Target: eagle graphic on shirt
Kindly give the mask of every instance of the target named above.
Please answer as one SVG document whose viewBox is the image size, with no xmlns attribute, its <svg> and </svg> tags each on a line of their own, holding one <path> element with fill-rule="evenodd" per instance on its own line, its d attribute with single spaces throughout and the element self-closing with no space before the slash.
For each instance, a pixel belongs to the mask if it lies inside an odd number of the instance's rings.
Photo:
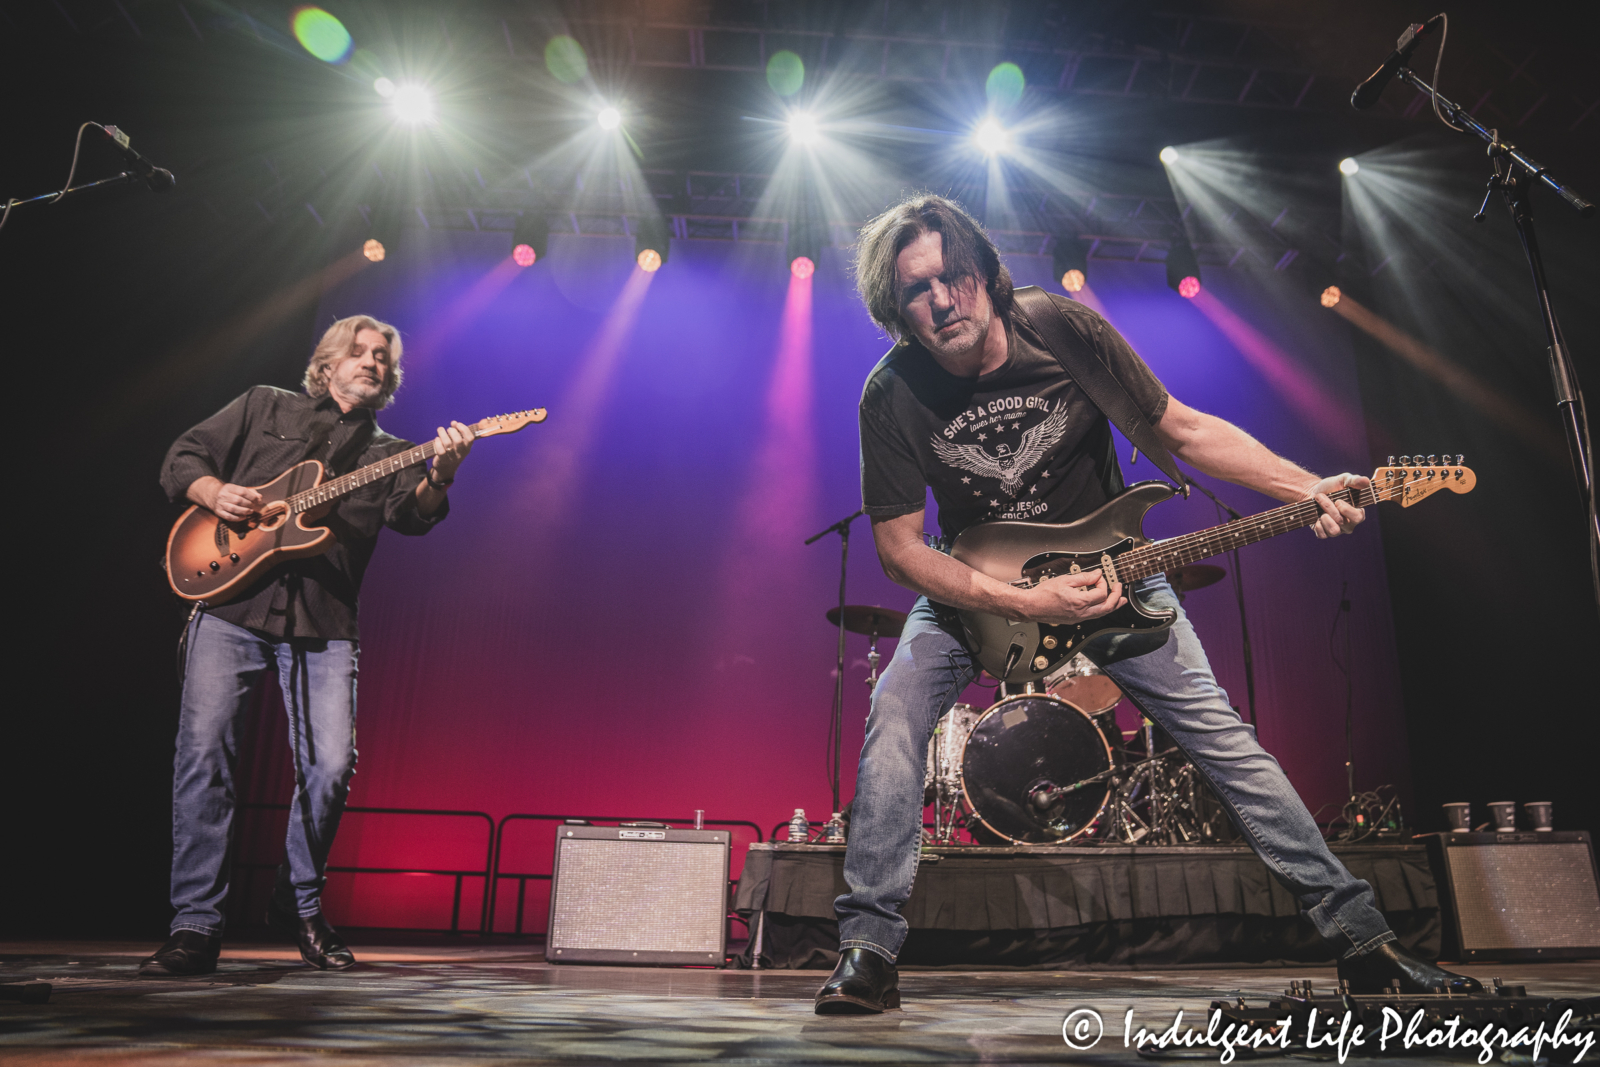
<svg viewBox="0 0 1600 1067">
<path fill-rule="evenodd" d="M 950 466 L 981 476 L 1000 480 L 1002 491 L 1014 498 L 1020 489 L 1023 475 L 1033 468 L 1064 436 L 1067 420 L 1065 405 L 1058 404 L 1057 409 L 1041 422 L 1025 431 L 1015 452 L 1006 444 L 999 445 L 994 455 L 979 445 L 945 442 L 937 436 L 932 438 L 932 447 L 938 457 Z"/>
</svg>

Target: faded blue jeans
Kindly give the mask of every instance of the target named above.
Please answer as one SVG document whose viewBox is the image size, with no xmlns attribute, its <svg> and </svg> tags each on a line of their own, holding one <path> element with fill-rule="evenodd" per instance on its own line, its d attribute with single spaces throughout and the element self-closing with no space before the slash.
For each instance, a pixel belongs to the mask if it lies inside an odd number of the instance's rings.
<svg viewBox="0 0 1600 1067">
<path fill-rule="evenodd" d="M 288 715 L 296 785 L 288 823 L 286 861 L 279 869 L 274 894 L 279 907 L 307 917 L 318 913 L 329 851 L 340 821 L 356 761 L 355 725 L 358 642 L 299 638 L 277 641 L 201 612 L 190 623 L 174 768 L 172 902 L 177 911 L 170 928 L 220 936 L 225 925 L 239 728 L 255 691 L 275 667 Z"/>
<path fill-rule="evenodd" d="M 1244 723 L 1215 679 L 1198 638 L 1164 575 L 1140 581 L 1134 591 L 1151 610 L 1177 609 L 1178 619 L 1167 633 L 1105 636 L 1085 646 L 1085 654 L 1103 668 L 1140 710 L 1167 731 L 1212 786 L 1252 849 L 1303 905 L 1319 934 L 1341 955 L 1362 953 L 1394 939 L 1367 883 L 1355 878 L 1329 851 L 1313 818 L 1273 757 L 1260 747 L 1252 727 Z M 936 724 L 975 676 L 977 668 L 961 637 L 955 613 L 919 597 L 874 695 L 860 762 L 844 871 L 849 891 L 836 899 L 842 949 L 863 948 L 895 961 L 908 931 L 900 910 L 910 895 L 920 852 L 927 747 Z"/>
</svg>

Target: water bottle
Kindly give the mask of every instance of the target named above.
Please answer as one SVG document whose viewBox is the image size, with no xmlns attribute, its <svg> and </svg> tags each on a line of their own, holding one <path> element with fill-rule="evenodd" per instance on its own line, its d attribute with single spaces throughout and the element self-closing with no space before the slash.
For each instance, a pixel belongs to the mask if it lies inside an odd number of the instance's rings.
<svg viewBox="0 0 1600 1067">
<path fill-rule="evenodd" d="M 788 826 L 787 840 L 791 843 L 808 843 L 810 834 L 807 817 L 803 808 L 797 808 Z"/>
<path fill-rule="evenodd" d="M 824 841 L 828 844 L 844 844 L 846 840 L 844 823 L 840 812 L 834 812 L 824 827 Z"/>
</svg>

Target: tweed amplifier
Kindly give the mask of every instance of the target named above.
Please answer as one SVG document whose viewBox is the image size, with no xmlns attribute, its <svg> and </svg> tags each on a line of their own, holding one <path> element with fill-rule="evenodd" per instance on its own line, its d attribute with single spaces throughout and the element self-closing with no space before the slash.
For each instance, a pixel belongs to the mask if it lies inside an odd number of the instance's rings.
<svg viewBox="0 0 1600 1067">
<path fill-rule="evenodd" d="M 1459 960 L 1504 960 L 1600 957 L 1600 895 L 1590 838 L 1587 832 L 1521 832 L 1513 833 L 1448 833 L 1433 835 L 1428 840 L 1430 859 L 1440 886 L 1440 900 L 1444 927 L 1443 958 Z"/>
<path fill-rule="evenodd" d="M 562 825 L 557 832 L 545 957 L 550 963 L 673 964 L 723 965 L 726 949 L 730 832 L 674 829 L 655 826 L 596 826 Z"/>
</svg>

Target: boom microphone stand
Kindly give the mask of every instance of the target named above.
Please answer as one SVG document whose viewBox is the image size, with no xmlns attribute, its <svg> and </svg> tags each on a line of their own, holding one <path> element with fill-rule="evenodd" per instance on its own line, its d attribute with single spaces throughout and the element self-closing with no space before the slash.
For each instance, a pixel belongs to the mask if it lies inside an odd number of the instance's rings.
<svg viewBox="0 0 1600 1067">
<path fill-rule="evenodd" d="M 1238 550 L 1234 549 L 1231 553 L 1233 564 L 1232 574 L 1241 627 L 1243 658 L 1246 679 L 1249 720 L 1252 727 L 1256 727 L 1257 722 L 1252 648 L 1247 623 L 1241 564 Z M 1204 486 L 1184 474 L 1187 484 L 1197 489 L 1210 499 L 1219 510 L 1225 512 L 1234 520 L 1240 520 L 1243 516 Z"/>
<path fill-rule="evenodd" d="M 1494 170 L 1482 205 L 1473 220 L 1482 221 L 1494 191 L 1498 188 L 1504 195 L 1531 271 L 1547 344 L 1547 352 L 1559 416 L 1566 435 L 1580 499 L 1584 509 L 1591 564 L 1591 579 L 1596 606 L 1600 610 L 1600 516 L 1596 509 L 1592 444 L 1580 384 L 1567 356 L 1564 339 L 1549 297 L 1543 265 L 1533 225 L 1531 193 L 1533 185 L 1542 183 L 1586 219 L 1594 214 L 1595 206 L 1555 178 L 1548 169 L 1511 144 L 1500 141 L 1497 130 L 1488 129 L 1458 105 L 1444 97 L 1408 67 L 1400 66 L 1394 74 L 1434 100 L 1435 107 L 1453 125 L 1486 141 Z"/>
<path fill-rule="evenodd" d="M 845 608 L 848 551 L 851 523 L 864 514 L 864 508 L 858 510 L 807 539 L 803 544 L 810 545 L 831 532 L 838 532 L 841 539 L 841 565 L 839 591 L 839 620 L 836 676 L 832 711 L 830 720 L 832 809 L 833 813 L 841 811 L 840 798 L 843 692 L 846 639 Z"/>
</svg>

